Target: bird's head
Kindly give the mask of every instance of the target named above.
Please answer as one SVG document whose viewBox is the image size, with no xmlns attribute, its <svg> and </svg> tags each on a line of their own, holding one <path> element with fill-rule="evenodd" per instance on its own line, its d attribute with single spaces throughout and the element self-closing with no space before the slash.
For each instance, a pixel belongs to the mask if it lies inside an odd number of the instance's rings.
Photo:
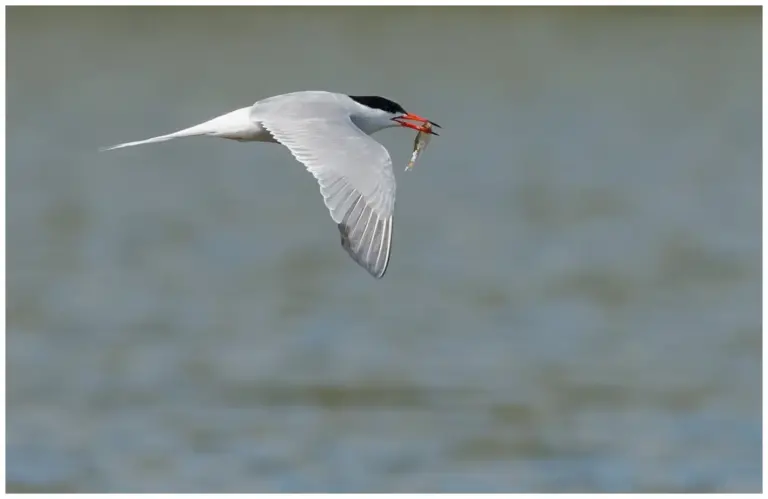
<svg viewBox="0 0 768 499">
<path fill-rule="evenodd" d="M 366 108 L 367 119 L 375 120 L 380 127 L 383 128 L 398 126 L 410 128 L 418 131 L 435 135 L 439 135 L 433 131 L 433 127 L 441 128 L 440 125 L 415 114 L 406 112 L 402 106 L 395 102 L 386 98 L 378 96 L 348 96 L 353 100 Z"/>
</svg>

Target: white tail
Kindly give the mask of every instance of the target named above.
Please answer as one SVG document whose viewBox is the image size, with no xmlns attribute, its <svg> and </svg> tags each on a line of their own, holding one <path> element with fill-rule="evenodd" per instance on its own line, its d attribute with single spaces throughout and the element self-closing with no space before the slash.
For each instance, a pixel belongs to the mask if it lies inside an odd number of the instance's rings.
<svg viewBox="0 0 768 499">
<path fill-rule="evenodd" d="M 245 107 L 212 119 L 201 124 L 169 134 L 138 141 L 128 142 L 98 149 L 102 152 L 121 148 L 153 143 L 164 142 L 175 138 L 208 135 L 229 138 L 237 138 L 242 134 L 248 132 L 253 132 L 255 125 L 251 122 L 249 117 L 250 107 Z"/>
<path fill-rule="evenodd" d="M 134 146 L 158 142 L 163 142 L 178 137 L 178 135 L 174 134 L 170 134 L 168 135 L 160 136 L 144 140 L 137 141 L 125 143 L 120 144 L 107 147 L 98 148 L 101 153 L 102 152 L 121 148 Z"/>
</svg>

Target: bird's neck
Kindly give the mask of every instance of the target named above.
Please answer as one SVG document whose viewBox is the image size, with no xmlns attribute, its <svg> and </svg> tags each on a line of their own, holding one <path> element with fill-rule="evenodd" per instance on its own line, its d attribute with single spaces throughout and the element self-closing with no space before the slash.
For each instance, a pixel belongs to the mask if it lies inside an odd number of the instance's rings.
<svg viewBox="0 0 768 499">
<path fill-rule="evenodd" d="M 378 117 L 372 117 L 364 115 L 352 115 L 351 120 L 352 118 L 353 123 L 365 133 L 370 135 L 386 128 L 389 128 L 398 125 L 390 120 L 384 120 Z"/>
</svg>

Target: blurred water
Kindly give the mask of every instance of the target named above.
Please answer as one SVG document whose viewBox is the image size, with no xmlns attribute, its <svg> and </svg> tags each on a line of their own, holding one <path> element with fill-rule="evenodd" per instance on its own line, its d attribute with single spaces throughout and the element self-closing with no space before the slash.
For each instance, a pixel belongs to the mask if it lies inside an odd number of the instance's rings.
<svg viewBox="0 0 768 499">
<path fill-rule="evenodd" d="M 760 315 L 761 19 L 758 8 L 417 8 L 9 8 L 7 12 L 7 319 L 7 487 L 12 491 L 226 492 L 753 491 L 761 490 L 761 328 Z M 313 179 L 282 147 L 201 138 L 100 154 L 97 147 L 174 131 L 268 96 L 306 88 L 387 96 L 446 127 L 411 173 L 402 173 L 414 136 L 395 129 L 376 135 L 392 152 L 399 182 L 394 251 L 387 276 L 377 283 L 345 255 Z"/>
</svg>

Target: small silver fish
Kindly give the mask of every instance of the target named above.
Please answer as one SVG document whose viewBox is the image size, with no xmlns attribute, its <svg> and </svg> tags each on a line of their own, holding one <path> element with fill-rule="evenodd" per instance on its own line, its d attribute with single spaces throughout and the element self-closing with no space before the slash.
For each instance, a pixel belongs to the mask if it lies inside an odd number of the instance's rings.
<svg viewBox="0 0 768 499">
<path fill-rule="evenodd" d="M 426 124 L 426 131 L 419 131 L 415 138 L 413 148 L 412 155 L 405 169 L 406 171 L 411 170 L 416 160 L 425 149 L 431 139 L 431 134 L 428 132 L 431 131 L 432 126 L 430 124 Z"/>
</svg>

